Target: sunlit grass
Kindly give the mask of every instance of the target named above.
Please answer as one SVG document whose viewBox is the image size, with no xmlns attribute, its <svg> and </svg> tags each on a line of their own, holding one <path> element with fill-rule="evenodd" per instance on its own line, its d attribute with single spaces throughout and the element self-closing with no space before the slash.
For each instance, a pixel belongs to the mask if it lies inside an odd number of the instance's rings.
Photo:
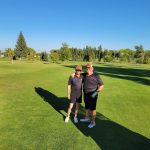
<svg viewBox="0 0 150 150">
<path fill-rule="evenodd" d="M 57 64 L 51 63 L 45 64 L 39 61 L 30 62 L 28 61 L 15 61 L 13 65 L 7 61 L 1 61 L 0 64 L 0 136 L 0 149 L 62 149 L 66 150 L 75 149 L 107 149 L 106 147 L 111 148 L 110 150 L 115 150 L 116 139 L 109 141 L 107 134 L 101 135 L 95 131 L 101 131 L 103 127 L 97 124 L 96 129 L 90 131 L 87 127 L 88 123 L 84 125 L 79 122 L 79 126 L 75 125 L 71 120 L 68 124 L 64 124 L 64 117 L 66 114 L 66 108 L 60 110 L 60 114 L 55 106 L 50 102 L 52 95 L 63 106 L 62 102 L 66 103 L 67 100 L 64 100 L 66 93 L 67 82 L 69 75 L 74 71 L 73 67 L 79 62 L 65 62 L 62 64 Z M 150 89 L 148 84 L 150 79 L 150 69 L 149 65 L 109 64 L 94 64 L 95 71 L 101 75 L 105 85 L 103 92 L 99 95 L 97 107 L 97 112 L 112 122 L 117 125 L 121 125 L 124 130 L 128 129 L 127 131 L 126 138 L 133 133 L 137 133 L 141 138 L 143 140 L 150 138 L 150 112 L 149 108 L 150 104 L 149 97 Z M 46 94 L 39 93 L 34 89 L 41 88 Z M 118 141 L 120 148 L 124 144 Z M 103 120 L 99 118 L 97 122 L 101 122 Z M 133 149 L 135 145 L 131 142 Z M 83 62 L 81 64 L 85 65 L 87 63 Z M 84 103 L 81 104 L 84 108 Z M 145 71 L 141 73 L 143 69 Z M 118 77 L 122 75 L 122 78 Z M 118 132 L 120 131 L 118 126 Z M 104 142 L 103 139 L 107 139 Z M 144 146 L 142 150 L 145 150 Z"/>
</svg>

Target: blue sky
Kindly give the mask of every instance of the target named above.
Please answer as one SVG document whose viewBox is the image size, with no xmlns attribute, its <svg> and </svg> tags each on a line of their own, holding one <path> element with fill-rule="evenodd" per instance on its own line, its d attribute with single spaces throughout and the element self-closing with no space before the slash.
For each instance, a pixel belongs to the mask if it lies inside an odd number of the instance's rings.
<svg viewBox="0 0 150 150">
<path fill-rule="evenodd" d="M 21 30 L 25 37 L 28 46 L 33 48 L 39 51 L 48 51 L 52 49 L 60 48 L 63 42 L 67 42 L 70 47 L 82 48 L 88 45 L 95 47 L 102 45 L 102 48 L 113 49 L 129 48 L 134 49 L 134 46 L 142 44 L 144 47 L 144 49 L 150 49 L 150 0 L 23 0 L 0 0 L 0 50 L 10 47 L 14 49 L 18 35 Z"/>
</svg>

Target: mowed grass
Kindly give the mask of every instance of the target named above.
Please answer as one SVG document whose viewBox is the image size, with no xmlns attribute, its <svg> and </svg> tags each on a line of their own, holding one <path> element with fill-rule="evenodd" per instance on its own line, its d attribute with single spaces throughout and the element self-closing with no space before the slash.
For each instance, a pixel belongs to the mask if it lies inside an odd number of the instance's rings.
<svg viewBox="0 0 150 150">
<path fill-rule="evenodd" d="M 67 81 L 70 74 L 74 71 L 74 66 L 78 63 L 70 63 L 56 64 L 50 63 L 48 64 L 41 62 L 15 61 L 13 65 L 8 61 L 0 61 L 0 149 L 4 150 L 15 149 L 19 150 L 30 149 L 40 149 L 44 150 L 48 149 L 65 150 L 81 150 L 79 149 L 88 150 L 94 149 L 111 150 L 146 150 L 150 149 L 150 97 L 150 66 L 148 65 L 109 64 L 94 64 L 95 72 L 101 75 L 105 85 L 104 90 L 99 95 L 97 107 L 97 124 L 95 128 L 91 129 L 87 129 L 88 123 L 82 123 L 74 124 L 73 119 L 73 112 L 69 123 L 64 123 L 64 118 L 66 114 L 68 103 L 66 96 Z M 83 117 L 84 111 L 84 104 L 83 102 L 80 108 L 79 117 Z M 81 63 L 81 64 L 85 65 L 85 63 Z"/>
</svg>

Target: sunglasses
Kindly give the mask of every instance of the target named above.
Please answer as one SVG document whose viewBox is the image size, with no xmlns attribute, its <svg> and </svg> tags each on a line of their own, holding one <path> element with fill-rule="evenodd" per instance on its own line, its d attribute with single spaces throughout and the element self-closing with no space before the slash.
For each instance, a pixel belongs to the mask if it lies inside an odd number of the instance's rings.
<svg viewBox="0 0 150 150">
<path fill-rule="evenodd" d="M 81 70 L 77 70 L 75 71 L 80 71 L 81 73 Z"/>
</svg>

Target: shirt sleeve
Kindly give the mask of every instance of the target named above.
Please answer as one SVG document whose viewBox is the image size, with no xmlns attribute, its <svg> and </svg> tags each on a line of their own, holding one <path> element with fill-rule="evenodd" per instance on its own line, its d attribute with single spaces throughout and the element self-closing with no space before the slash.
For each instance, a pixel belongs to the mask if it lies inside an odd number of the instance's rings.
<svg viewBox="0 0 150 150">
<path fill-rule="evenodd" d="M 104 85 L 104 84 L 100 76 L 98 74 L 97 77 L 97 81 L 99 85 Z"/>
<path fill-rule="evenodd" d="M 72 77 L 70 76 L 68 81 L 68 85 L 71 85 Z"/>
</svg>

